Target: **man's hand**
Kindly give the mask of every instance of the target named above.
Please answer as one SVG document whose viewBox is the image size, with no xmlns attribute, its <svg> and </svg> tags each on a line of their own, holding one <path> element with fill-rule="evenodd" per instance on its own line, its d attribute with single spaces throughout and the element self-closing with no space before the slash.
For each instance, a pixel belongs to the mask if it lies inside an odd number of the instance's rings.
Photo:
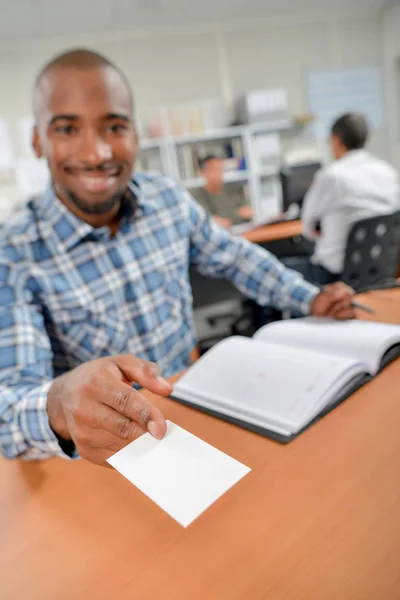
<svg viewBox="0 0 400 600">
<path fill-rule="evenodd" d="M 60 438 L 73 441 L 80 456 L 96 464 L 105 464 L 105 460 L 147 431 L 159 440 L 166 434 L 166 424 L 161 412 L 140 393 L 131 387 L 134 382 L 158 395 L 169 395 L 173 387 L 161 377 L 157 366 L 129 355 L 122 355 L 95 360 L 84 364 L 54 380 L 48 393 L 47 410 L 51 427 Z"/>
<path fill-rule="evenodd" d="M 232 220 L 228 218 L 221 217 L 216 215 L 213 215 L 213 220 L 221 227 L 228 229 L 232 226 Z"/>
<path fill-rule="evenodd" d="M 245 220 L 252 220 L 254 216 L 254 212 L 251 206 L 243 206 L 238 208 L 237 213 L 239 217 Z"/>
<path fill-rule="evenodd" d="M 328 317 L 341 320 L 352 319 L 356 316 L 355 311 L 351 303 L 355 292 L 349 287 L 341 282 L 337 282 L 326 286 L 315 299 L 311 307 L 311 313 L 313 316 Z"/>
</svg>

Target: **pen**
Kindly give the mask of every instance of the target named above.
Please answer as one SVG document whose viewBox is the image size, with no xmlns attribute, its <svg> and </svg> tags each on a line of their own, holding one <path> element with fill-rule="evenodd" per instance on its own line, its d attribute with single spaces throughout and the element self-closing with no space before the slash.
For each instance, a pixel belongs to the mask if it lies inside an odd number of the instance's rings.
<svg viewBox="0 0 400 600">
<path fill-rule="evenodd" d="M 375 310 L 372 308 L 356 301 L 351 301 L 351 305 L 353 308 L 361 310 L 366 312 L 370 314 L 375 314 Z"/>
</svg>

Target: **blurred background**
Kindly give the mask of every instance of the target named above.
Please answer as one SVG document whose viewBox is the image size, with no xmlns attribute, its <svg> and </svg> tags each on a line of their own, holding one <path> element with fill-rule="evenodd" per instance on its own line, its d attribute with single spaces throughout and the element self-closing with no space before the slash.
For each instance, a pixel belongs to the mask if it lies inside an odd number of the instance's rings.
<svg viewBox="0 0 400 600">
<path fill-rule="evenodd" d="M 330 125 L 335 117 L 346 111 L 361 111 L 367 116 L 373 131 L 369 146 L 371 151 L 400 168 L 400 3 L 386 0 L 207 0 L 47 0 L 16 0 L 12 3 L 0 0 L 0 220 L 6 219 L 16 207 L 48 184 L 47 166 L 35 159 L 30 148 L 32 124 L 32 87 L 36 73 L 53 55 L 72 47 L 89 47 L 104 54 L 124 70 L 135 92 L 137 120 L 143 148 L 137 168 L 162 172 L 181 181 L 189 190 L 196 190 L 202 186 L 199 161 L 206 155 L 217 155 L 224 159 L 224 177 L 227 185 L 240 185 L 261 217 L 278 210 L 283 199 L 279 172 L 284 164 L 323 162 L 330 160 L 327 141 Z"/>
</svg>

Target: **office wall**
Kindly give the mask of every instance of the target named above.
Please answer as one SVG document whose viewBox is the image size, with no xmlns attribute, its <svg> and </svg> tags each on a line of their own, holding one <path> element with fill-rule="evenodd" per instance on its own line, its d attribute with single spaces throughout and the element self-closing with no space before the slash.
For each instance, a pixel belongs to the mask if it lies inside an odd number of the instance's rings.
<svg viewBox="0 0 400 600">
<path fill-rule="evenodd" d="M 397 2 L 385 12 L 383 23 L 383 55 L 386 91 L 387 115 L 387 119 L 390 126 L 388 132 L 389 150 L 390 158 L 394 165 L 400 170 L 400 2 Z"/>
<path fill-rule="evenodd" d="M 362 65 L 382 64 L 382 23 L 379 17 L 352 21 L 346 22 L 327 22 L 296 25 L 283 25 L 268 30 L 261 28 L 238 32 L 228 32 L 224 35 L 227 50 L 229 74 L 232 86 L 233 95 L 239 94 L 243 89 L 263 87 L 268 85 L 285 87 L 288 91 L 291 114 L 300 114 L 308 111 L 307 100 L 306 75 L 311 70 L 329 68 L 343 68 Z M 370 142 L 370 150 L 383 157 L 388 157 L 387 122 L 383 127 L 372 135 Z M 321 145 L 321 151 L 327 156 L 327 146 Z"/>
<path fill-rule="evenodd" d="M 339 21 L 318 19 L 311 22 L 300 17 L 254 22 L 238 25 L 227 24 L 217 28 L 195 28 L 166 33 L 125 33 L 121 36 L 114 35 L 90 36 L 60 40 L 46 40 L 33 44 L 0 50 L 0 115 L 8 119 L 14 128 L 13 133 L 16 138 L 15 124 L 18 118 L 30 113 L 32 83 L 36 72 L 51 55 L 69 46 L 86 45 L 105 53 L 125 70 L 136 92 L 138 113 L 143 115 L 148 107 L 164 104 L 184 103 L 206 98 L 221 97 L 229 108 L 237 95 L 248 89 L 282 85 L 288 90 L 290 110 L 294 114 L 307 112 L 305 76 L 309 70 L 317 68 L 355 66 L 362 64 L 383 63 L 382 18 L 376 13 L 364 18 Z M 385 128 L 374 136 L 371 147 L 382 156 L 387 155 L 386 132 Z M 15 196 L 15 189 L 0 189 L 0 195 Z"/>
</svg>

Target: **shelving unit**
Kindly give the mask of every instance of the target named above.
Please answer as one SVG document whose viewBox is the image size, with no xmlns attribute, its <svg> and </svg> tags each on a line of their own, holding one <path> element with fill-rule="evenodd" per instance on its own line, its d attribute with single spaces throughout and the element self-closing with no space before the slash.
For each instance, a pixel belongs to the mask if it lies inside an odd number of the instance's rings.
<svg viewBox="0 0 400 600">
<path fill-rule="evenodd" d="M 280 134 L 308 123 L 310 119 L 300 121 L 296 119 L 283 119 L 244 126 L 236 126 L 193 134 L 188 134 L 177 137 L 169 137 L 154 139 L 145 139 L 140 142 L 142 163 L 151 165 L 151 169 L 146 169 L 160 172 L 181 182 L 182 186 L 189 190 L 193 190 L 204 185 L 203 179 L 195 174 L 188 176 L 187 171 L 193 170 L 193 149 L 202 155 L 206 154 L 205 148 L 209 147 L 213 148 L 232 143 L 238 144 L 246 168 L 225 172 L 225 184 L 246 184 L 250 201 L 252 206 L 256 221 L 262 220 L 271 214 L 271 210 L 279 211 L 281 207 L 282 197 L 279 175 L 281 161 Z M 266 139 L 270 136 L 272 152 L 260 157 L 260 137 Z"/>
<path fill-rule="evenodd" d="M 249 178 L 249 174 L 247 170 L 239 170 L 235 171 L 229 171 L 225 173 L 224 178 L 224 184 L 247 182 Z M 205 182 L 203 178 L 199 177 L 180 181 L 182 186 L 188 189 L 193 189 L 200 188 L 204 186 Z"/>
</svg>

